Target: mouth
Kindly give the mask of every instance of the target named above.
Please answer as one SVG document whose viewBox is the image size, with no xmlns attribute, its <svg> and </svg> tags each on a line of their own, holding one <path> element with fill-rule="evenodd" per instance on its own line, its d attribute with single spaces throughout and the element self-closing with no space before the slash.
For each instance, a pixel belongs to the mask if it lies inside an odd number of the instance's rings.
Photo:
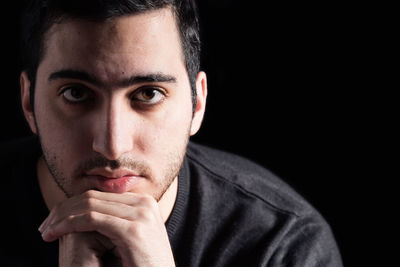
<svg viewBox="0 0 400 267">
<path fill-rule="evenodd" d="M 114 193 L 121 193 L 128 192 L 134 189 L 139 183 L 145 179 L 145 177 L 137 174 L 129 170 L 115 170 L 111 171 L 104 169 L 95 169 L 90 171 L 86 174 L 86 178 L 89 179 L 96 189 L 100 191 Z"/>
</svg>

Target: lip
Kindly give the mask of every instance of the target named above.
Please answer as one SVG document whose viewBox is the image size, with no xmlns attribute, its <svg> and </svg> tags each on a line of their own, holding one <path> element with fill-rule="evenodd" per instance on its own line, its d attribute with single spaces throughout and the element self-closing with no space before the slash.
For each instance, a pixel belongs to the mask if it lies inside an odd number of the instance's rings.
<svg viewBox="0 0 400 267">
<path fill-rule="evenodd" d="M 87 172 L 86 177 L 93 183 L 95 188 L 101 191 L 105 192 L 118 193 L 122 193 L 127 192 L 132 190 L 136 187 L 139 182 L 143 181 L 144 177 L 136 174 L 129 170 L 122 170 L 124 169 L 118 170 L 110 171 L 103 169 L 97 169 Z"/>
<path fill-rule="evenodd" d="M 101 176 L 110 179 L 115 179 L 120 178 L 126 176 L 140 176 L 139 174 L 127 169 L 119 169 L 113 170 L 101 168 L 96 168 L 91 170 L 86 173 L 87 176 Z"/>
</svg>

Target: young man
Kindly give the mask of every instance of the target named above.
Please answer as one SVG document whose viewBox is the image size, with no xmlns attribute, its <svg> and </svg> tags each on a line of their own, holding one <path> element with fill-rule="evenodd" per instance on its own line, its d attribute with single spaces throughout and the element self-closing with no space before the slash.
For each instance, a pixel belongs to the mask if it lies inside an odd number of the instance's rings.
<svg viewBox="0 0 400 267">
<path fill-rule="evenodd" d="M 32 2 L 23 25 L 25 68 L 20 77 L 22 107 L 30 128 L 37 138 L 31 138 L 1 147 L 5 158 L 1 162 L 11 191 L 2 200 L 10 202 L 5 211 L 7 232 L 3 240 L 3 261 L 21 266 L 71 266 L 341 266 L 340 256 L 328 225 L 318 213 L 289 187 L 266 170 L 248 161 L 232 155 L 190 143 L 188 138 L 199 130 L 205 109 L 207 94 L 206 74 L 199 71 L 199 40 L 197 20 L 194 5 L 189 1 L 158 0 L 102 1 L 40 0 Z"/>
</svg>

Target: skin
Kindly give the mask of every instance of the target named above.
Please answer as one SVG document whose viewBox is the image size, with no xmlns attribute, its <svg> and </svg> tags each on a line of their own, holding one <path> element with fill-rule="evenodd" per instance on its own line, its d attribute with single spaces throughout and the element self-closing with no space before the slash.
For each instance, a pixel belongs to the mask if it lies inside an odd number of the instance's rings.
<svg viewBox="0 0 400 267">
<path fill-rule="evenodd" d="M 196 79 L 197 105 L 193 115 L 190 86 L 174 16 L 169 7 L 141 14 L 126 16 L 102 22 L 96 22 L 74 19 L 66 19 L 61 23 L 52 26 L 46 34 L 44 58 L 39 65 L 36 80 L 34 113 L 29 98 L 30 83 L 26 72 L 22 72 L 20 79 L 23 111 L 32 131 L 39 135 L 44 154 L 37 164 L 38 179 L 45 202 L 51 212 L 39 229 L 45 242 L 60 241 L 60 266 L 104 266 L 104 253 L 111 254 L 108 261 L 113 266 L 175 266 L 165 226 L 175 202 L 177 191 L 177 177 L 186 149 L 188 138 L 199 130 L 204 114 L 207 92 L 206 75 L 201 71 Z M 121 171 L 135 174 L 134 185 L 102 188 L 92 176 L 109 174 L 113 177 L 120 177 Z"/>
</svg>

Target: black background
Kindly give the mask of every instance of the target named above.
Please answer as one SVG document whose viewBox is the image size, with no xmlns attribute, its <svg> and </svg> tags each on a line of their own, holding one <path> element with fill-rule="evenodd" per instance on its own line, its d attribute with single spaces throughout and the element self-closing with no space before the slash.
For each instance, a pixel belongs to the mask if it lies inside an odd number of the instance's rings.
<svg viewBox="0 0 400 267">
<path fill-rule="evenodd" d="M 339 245 L 346 266 L 365 266 L 362 261 L 373 267 L 372 259 L 380 245 L 375 239 L 377 225 L 382 219 L 382 207 L 376 200 L 382 198 L 381 188 L 387 187 L 383 168 L 377 160 L 386 154 L 379 149 L 386 146 L 389 135 L 386 126 L 395 123 L 390 121 L 391 105 L 383 102 L 392 97 L 386 94 L 384 85 L 370 68 L 376 67 L 377 53 L 373 51 L 379 37 L 373 36 L 376 11 L 366 10 L 359 6 L 336 2 L 332 3 L 300 3 L 278 2 L 259 4 L 265 1 L 203 0 L 199 2 L 202 43 L 202 68 L 208 75 L 209 94 L 206 114 L 202 129 L 192 140 L 247 157 L 272 170 L 295 188 L 320 211 L 331 225 Z M 2 73 L 1 104 L 2 124 L 0 142 L 30 134 L 23 119 L 19 101 L 18 22 L 20 3 L 4 5 L 4 13 L 14 15 L 1 17 L 2 37 Z"/>
</svg>

